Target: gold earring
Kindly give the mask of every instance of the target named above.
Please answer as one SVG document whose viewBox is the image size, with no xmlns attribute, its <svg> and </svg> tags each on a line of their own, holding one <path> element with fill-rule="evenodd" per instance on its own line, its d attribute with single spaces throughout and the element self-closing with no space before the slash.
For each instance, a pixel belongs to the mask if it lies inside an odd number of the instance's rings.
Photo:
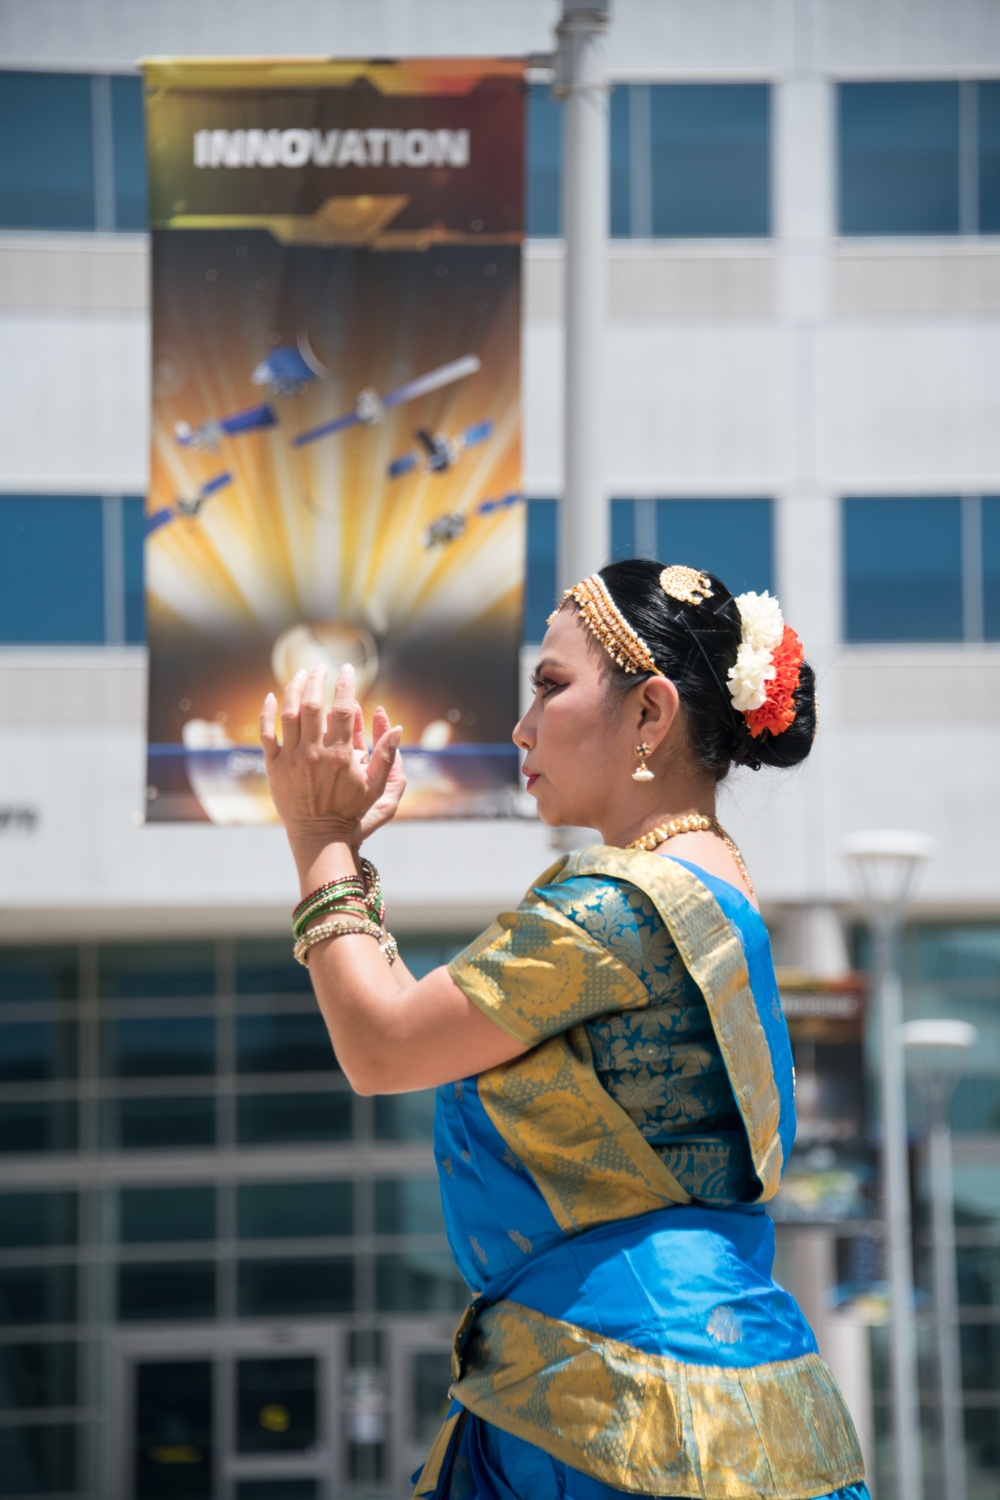
<svg viewBox="0 0 1000 1500">
<path fill-rule="evenodd" d="M 651 753 L 650 747 L 646 742 L 642 742 L 636 749 L 636 754 L 640 760 L 640 765 L 632 772 L 632 780 L 639 782 L 647 782 L 655 779 L 654 774 L 648 767 L 646 763 L 647 758 Z"/>
</svg>

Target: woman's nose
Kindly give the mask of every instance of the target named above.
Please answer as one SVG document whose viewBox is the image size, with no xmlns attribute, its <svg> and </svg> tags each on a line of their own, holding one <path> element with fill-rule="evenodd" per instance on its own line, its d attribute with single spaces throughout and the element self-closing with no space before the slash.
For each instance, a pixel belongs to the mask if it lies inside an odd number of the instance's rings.
<svg viewBox="0 0 1000 1500">
<path fill-rule="evenodd" d="M 512 731 L 512 739 L 514 744 L 521 750 L 527 750 L 530 746 L 530 738 L 526 731 L 526 723 L 527 715 L 524 715 L 515 725 Z"/>
</svg>

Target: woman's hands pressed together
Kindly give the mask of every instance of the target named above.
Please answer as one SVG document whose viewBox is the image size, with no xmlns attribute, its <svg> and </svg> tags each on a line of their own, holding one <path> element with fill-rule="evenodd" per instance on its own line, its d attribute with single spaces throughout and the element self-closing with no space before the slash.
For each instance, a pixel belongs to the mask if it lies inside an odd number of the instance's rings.
<svg viewBox="0 0 1000 1500">
<path fill-rule="evenodd" d="M 315 854 L 330 844 L 345 844 L 355 851 L 364 839 L 393 818 L 406 784 L 398 749 L 402 728 L 392 728 L 384 709 L 378 708 L 373 717 L 374 746 L 369 757 L 362 711 L 354 696 L 355 670 L 348 664 L 338 674 L 331 711 L 324 715 L 325 667 L 298 673 L 285 689 L 281 711 L 281 742 L 277 736 L 278 705 L 274 694 L 268 694 L 261 713 L 260 735 L 272 797 L 298 861 L 302 854 Z"/>
</svg>

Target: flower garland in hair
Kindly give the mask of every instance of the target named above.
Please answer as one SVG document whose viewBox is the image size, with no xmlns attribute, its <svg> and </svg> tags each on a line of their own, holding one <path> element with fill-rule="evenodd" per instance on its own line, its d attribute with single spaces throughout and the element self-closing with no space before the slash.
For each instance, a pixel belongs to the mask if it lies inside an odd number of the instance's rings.
<svg viewBox="0 0 1000 1500">
<path fill-rule="evenodd" d="M 751 735 L 757 737 L 766 730 L 777 736 L 793 724 L 796 714 L 794 695 L 799 683 L 804 651 L 799 636 L 784 622 L 778 601 L 765 592 L 761 595 L 751 591 L 735 597 L 741 620 L 741 641 L 736 662 L 728 674 L 729 692 L 736 710 L 744 715 Z"/>
</svg>

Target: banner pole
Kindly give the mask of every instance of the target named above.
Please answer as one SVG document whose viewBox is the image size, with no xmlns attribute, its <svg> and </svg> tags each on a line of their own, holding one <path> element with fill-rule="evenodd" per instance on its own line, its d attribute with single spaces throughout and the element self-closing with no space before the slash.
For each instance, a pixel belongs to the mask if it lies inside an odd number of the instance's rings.
<svg viewBox="0 0 1000 1500">
<path fill-rule="evenodd" d="M 564 144 L 562 210 L 565 255 L 564 400 L 564 485 L 559 528 L 559 589 L 568 588 L 604 564 L 610 556 L 610 532 L 606 474 L 604 419 L 605 409 L 606 257 L 609 205 L 608 168 L 609 94 L 605 68 L 607 30 L 611 11 L 611 0 L 563 0 L 563 13 L 557 29 L 557 54 L 554 96 L 564 103 Z"/>
</svg>

